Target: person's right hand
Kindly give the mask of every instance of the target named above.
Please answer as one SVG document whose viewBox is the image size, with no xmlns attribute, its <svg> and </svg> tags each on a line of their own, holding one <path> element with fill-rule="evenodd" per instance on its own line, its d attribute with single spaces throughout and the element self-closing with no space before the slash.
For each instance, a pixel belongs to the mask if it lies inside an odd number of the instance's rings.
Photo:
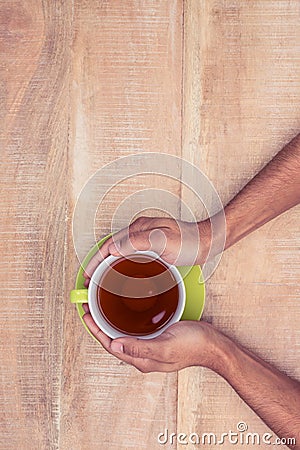
<svg viewBox="0 0 300 450">
<path fill-rule="evenodd" d="M 83 305 L 86 314 L 83 317 L 84 322 L 95 337 L 108 352 L 119 359 L 127 363 L 132 365 L 142 372 L 174 372 L 190 366 L 202 366 L 218 372 L 224 364 L 223 355 L 223 348 L 227 348 L 230 340 L 211 325 L 203 321 L 181 321 L 172 325 L 163 332 L 160 336 L 150 339 L 140 339 L 132 337 L 123 337 L 112 340 L 98 328 L 91 315 L 87 303 Z"/>
<path fill-rule="evenodd" d="M 86 279 L 85 285 L 87 286 L 94 271 L 101 261 L 110 254 L 116 256 L 126 256 L 133 253 L 138 250 L 142 251 L 151 250 L 159 254 L 162 259 L 171 264 L 180 266 L 200 264 L 204 262 L 208 254 L 211 242 L 211 232 L 209 220 L 198 223 L 194 223 L 179 221 L 169 218 L 161 218 L 141 217 L 136 220 L 128 227 L 116 233 L 106 241 L 86 267 L 84 275 Z"/>
</svg>

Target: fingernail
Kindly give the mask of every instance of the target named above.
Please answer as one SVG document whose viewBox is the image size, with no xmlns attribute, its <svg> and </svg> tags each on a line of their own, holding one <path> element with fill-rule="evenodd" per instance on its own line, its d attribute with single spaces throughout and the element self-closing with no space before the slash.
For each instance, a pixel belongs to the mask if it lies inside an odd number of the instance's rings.
<svg viewBox="0 0 300 450">
<path fill-rule="evenodd" d="M 118 342 L 112 341 L 111 346 L 111 350 L 118 353 L 123 353 L 123 344 L 122 344 Z"/>
</svg>

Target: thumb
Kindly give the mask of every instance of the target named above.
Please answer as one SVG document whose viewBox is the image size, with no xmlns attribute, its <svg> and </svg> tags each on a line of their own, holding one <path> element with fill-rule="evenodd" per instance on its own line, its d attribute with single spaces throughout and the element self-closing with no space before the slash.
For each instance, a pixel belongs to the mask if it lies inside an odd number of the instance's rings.
<svg viewBox="0 0 300 450">
<path fill-rule="evenodd" d="M 149 239 L 149 231 L 142 232 L 137 232 L 128 234 L 120 239 L 115 241 L 110 245 L 108 249 L 109 253 L 115 256 L 120 256 L 118 255 L 126 256 L 131 254 L 138 250 L 150 250 L 151 246 Z"/>
</svg>

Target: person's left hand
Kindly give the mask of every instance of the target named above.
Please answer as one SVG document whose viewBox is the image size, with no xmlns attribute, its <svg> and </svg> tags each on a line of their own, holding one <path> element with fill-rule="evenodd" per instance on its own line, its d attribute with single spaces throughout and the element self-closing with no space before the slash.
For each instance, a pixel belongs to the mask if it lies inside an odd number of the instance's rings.
<svg viewBox="0 0 300 450">
<path fill-rule="evenodd" d="M 140 217 L 127 227 L 119 231 L 106 240 L 89 262 L 84 272 L 85 281 L 84 285 L 87 287 L 91 277 L 98 265 L 109 255 L 120 257 L 129 255 L 135 253 L 136 250 L 143 251 L 151 250 L 155 252 L 165 261 L 171 264 L 182 266 L 187 266 L 204 263 L 210 250 L 211 244 L 211 230 L 210 221 L 206 220 L 201 222 L 188 222 L 177 220 L 170 218 L 154 217 Z"/>
<path fill-rule="evenodd" d="M 150 339 L 141 339 L 130 337 L 123 337 L 112 340 L 98 328 L 89 312 L 87 303 L 83 305 L 86 314 L 82 317 L 85 323 L 91 332 L 107 351 L 121 360 L 132 365 L 142 372 L 170 372 L 177 371 L 186 367 L 197 365 L 204 366 L 216 370 L 216 366 L 219 362 L 217 347 L 219 341 L 226 337 L 209 324 L 202 321 L 182 321 L 172 325 L 164 332 L 156 338 Z"/>
</svg>

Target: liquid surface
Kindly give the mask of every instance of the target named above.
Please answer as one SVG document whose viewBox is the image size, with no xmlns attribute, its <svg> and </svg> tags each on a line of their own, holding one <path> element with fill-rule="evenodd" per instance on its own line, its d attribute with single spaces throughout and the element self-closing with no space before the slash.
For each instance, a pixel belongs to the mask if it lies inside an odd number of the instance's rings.
<svg viewBox="0 0 300 450">
<path fill-rule="evenodd" d="M 127 334 L 136 335 L 147 335 L 163 327 L 173 316 L 176 310 L 178 303 L 179 290 L 173 275 L 163 263 L 145 255 L 132 255 L 128 258 L 123 258 L 113 263 L 111 267 L 107 269 L 102 278 L 98 291 L 98 305 L 102 313 L 108 322 L 115 328 Z"/>
</svg>

